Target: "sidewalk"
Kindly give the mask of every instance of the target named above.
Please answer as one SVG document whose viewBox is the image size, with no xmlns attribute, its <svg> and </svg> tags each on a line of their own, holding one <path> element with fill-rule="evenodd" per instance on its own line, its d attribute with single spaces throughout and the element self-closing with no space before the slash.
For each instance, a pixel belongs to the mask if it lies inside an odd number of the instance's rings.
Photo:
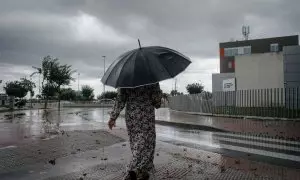
<svg viewBox="0 0 300 180">
<path fill-rule="evenodd" d="M 10 180 L 16 180 L 20 179 L 24 180 L 39 179 L 55 180 L 66 179 L 82 179 L 121 180 L 123 176 L 122 173 L 130 158 L 130 152 L 128 142 L 119 142 L 128 138 L 124 129 L 116 129 L 108 133 L 105 131 L 80 131 L 66 132 L 52 139 L 22 144 L 15 148 L 11 149 L 1 150 L 0 156 L 1 168 L 0 175 L 1 179 Z M 170 144 L 157 141 L 155 160 L 155 164 L 156 168 L 155 179 L 159 180 L 164 179 L 177 180 L 175 179 L 194 180 L 202 179 L 209 180 L 215 180 L 228 179 L 232 180 L 251 179 L 291 179 L 296 180 L 300 176 L 300 172 L 296 170 L 259 163 L 250 161 L 246 159 L 237 159 L 231 158 L 218 154 Z M 61 143 L 61 146 L 57 146 L 57 143 Z M 94 141 L 98 139 L 102 141 Z"/>
<path fill-rule="evenodd" d="M 185 126 L 194 127 L 198 129 L 213 131 L 223 131 L 262 137 L 279 139 L 286 140 L 296 141 L 300 141 L 300 121 L 284 120 L 264 120 L 244 119 L 221 117 L 207 116 L 195 115 L 187 113 L 175 111 L 170 110 L 166 108 L 163 108 L 156 111 L 156 119 L 157 124 L 163 124 L 178 126 Z"/>
</svg>

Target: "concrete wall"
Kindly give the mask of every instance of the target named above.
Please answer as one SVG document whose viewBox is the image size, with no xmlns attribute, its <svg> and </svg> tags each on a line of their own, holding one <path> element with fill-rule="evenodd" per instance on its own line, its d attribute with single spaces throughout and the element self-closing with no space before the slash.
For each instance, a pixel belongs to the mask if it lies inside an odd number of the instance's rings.
<svg viewBox="0 0 300 180">
<path fill-rule="evenodd" d="M 270 44 L 274 43 L 278 43 L 279 45 L 279 51 L 282 51 L 283 47 L 286 46 L 291 46 L 298 45 L 299 43 L 299 39 L 298 35 L 293 35 L 291 36 L 275 37 L 271 38 L 257 39 L 246 40 L 240 41 L 227 42 L 221 43 L 219 45 L 220 48 L 229 48 L 236 47 L 251 46 L 251 54 L 255 54 L 257 53 L 261 54 L 262 53 L 266 53 L 270 52 Z"/>
<path fill-rule="evenodd" d="M 9 99 L 7 95 L 1 94 L 0 95 L 0 106 L 8 106 L 9 104 Z"/>
<path fill-rule="evenodd" d="M 235 105 L 235 97 L 231 96 L 232 93 L 230 92 L 222 92 L 223 90 L 223 80 L 228 79 L 235 78 L 235 73 L 222 73 L 218 74 L 212 74 L 212 86 L 213 98 L 213 102 L 214 106 L 231 106 Z"/>
<path fill-rule="evenodd" d="M 284 78 L 285 86 L 288 87 L 300 87 L 300 46 L 286 46 L 288 47 L 284 47 L 283 53 L 284 59 Z"/>
<path fill-rule="evenodd" d="M 284 47 L 283 51 L 284 61 L 284 79 L 286 91 L 286 107 L 289 108 L 293 109 L 297 108 L 298 110 L 300 103 L 300 46 L 286 46 L 288 47 Z"/>
<path fill-rule="evenodd" d="M 30 101 L 27 102 L 25 107 L 28 108 L 39 109 L 44 108 L 45 103 L 44 105 L 44 103 L 36 102 L 30 103 Z M 47 104 L 47 108 L 58 108 L 58 102 L 50 102 Z"/>
<path fill-rule="evenodd" d="M 110 101 L 106 102 L 101 102 L 103 103 L 97 102 L 66 102 L 62 103 L 62 106 L 65 107 L 76 107 L 89 108 L 96 107 L 94 108 L 101 107 L 113 107 L 114 103 L 114 101 Z"/>
<path fill-rule="evenodd" d="M 235 77 L 235 74 L 233 73 L 221 73 L 219 74 L 212 74 L 212 92 L 218 92 L 223 91 L 223 87 L 222 89 L 223 84 L 223 80 L 233 78 Z"/>
<path fill-rule="evenodd" d="M 259 89 L 278 88 L 283 88 L 284 86 L 283 58 L 283 52 L 279 52 L 277 53 L 268 53 L 256 54 L 240 56 L 236 56 L 235 63 L 236 69 L 235 74 L 236 78 L 237 90 Z"/>
</svg>

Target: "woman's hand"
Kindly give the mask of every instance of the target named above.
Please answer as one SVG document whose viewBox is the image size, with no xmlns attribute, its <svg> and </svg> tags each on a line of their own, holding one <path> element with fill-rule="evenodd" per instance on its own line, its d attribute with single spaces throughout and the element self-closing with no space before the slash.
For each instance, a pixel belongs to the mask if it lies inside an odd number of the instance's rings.
<svg viewBox="0 0 300 180">
<path fill-rule="evenodd" d="M 108 126 L 111 131 L 112 129 L 112 128 L 116 126 L 116 121 L 114 119 L 110 119 L 108 122 Z"/>
</svg>

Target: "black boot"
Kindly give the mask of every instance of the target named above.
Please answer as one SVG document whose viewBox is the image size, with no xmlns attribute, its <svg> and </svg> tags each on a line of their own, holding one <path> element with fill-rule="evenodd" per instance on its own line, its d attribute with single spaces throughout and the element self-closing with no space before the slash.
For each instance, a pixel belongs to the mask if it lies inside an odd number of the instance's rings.
<svg viewBox="0 0 300 180">
<path fill-rule="evenodd" d="M 133 171 L 129 171 L 126 176 L 124 180 L 137 180 L 136 173 Z"/>
<path fill-rule="evenodd" d="M 137 180 L 147 180 L 151 177 L 150 176 L 148 172 L 146 172 L 141 171 L 137 173 Z"/>
</svg>

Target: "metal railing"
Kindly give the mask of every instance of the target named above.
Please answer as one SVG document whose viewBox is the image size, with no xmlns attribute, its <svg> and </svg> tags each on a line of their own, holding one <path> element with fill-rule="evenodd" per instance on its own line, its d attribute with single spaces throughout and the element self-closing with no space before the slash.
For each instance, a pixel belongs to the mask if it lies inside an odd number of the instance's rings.
<svg viewBox="0 0 300 180">
<path fill-rule="evenodd" d="M 190 112 L 213 113 L 212 112 L 213 102 L 212 97 L 211 97 L 206 93 L 200 93 L 202 94 L 183 95 L 174 96 L 170 98 L 169 103 L 169 107 L 174 110 Z"/>
<path fill-rule="evenodd" d="M 294 87 L 292 88 L 284 88 L 264 89 L 242 90 L 235 91 L 229 92 L 214 92 L 211 97 L 208 98 L 205 94 L 188 95 L 176 96 L 170 98 L 170 108 L 175 110 L 193 112 L 203 113 L 220 114 L 230 115 L 251 116 L 270 117 L 287 118 L 300 118 L 300 87 Z"/>
</svg>

